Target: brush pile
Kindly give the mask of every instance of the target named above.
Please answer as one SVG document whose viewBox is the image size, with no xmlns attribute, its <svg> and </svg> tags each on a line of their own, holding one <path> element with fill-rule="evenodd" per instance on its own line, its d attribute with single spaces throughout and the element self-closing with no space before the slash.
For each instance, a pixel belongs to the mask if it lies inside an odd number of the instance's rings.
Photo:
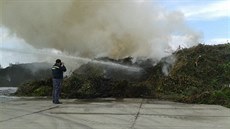
<svg viewBox="0 0 230 129">
<path fill-rule="evenodd" d="M 171 56 L 163 58 L 160 62 L 157 63 L 150 59 L 140 60 L 135 63 L 132 63 L 132 58 L 130 57 L 118 60 L 114 60 L 107 58 L 102 58 L 97 60 L 110 61 L 126 65 L 143 68 L 140 72 L 130 72 L 123 70 L 90 63 L 81 66 L 79 69 L 75 70 L 71 76 L 64 79 L 62 90 L 62 98 L 87 98 L 110 97 L 120 98 L 129 97 L 133 97 L 152 98 L 169 100 L 188 103 L 217 104 L 230 107 L 230 44 L 219 45 L 213 46 L 203 45 L 199 45 L 191 48 L 179 50 L 172 54 Z M 16 93 L 18 95 L 25 96 L 51 96 L 52 90 L 52 83 L 51 79 L 40 81 L 34 81 L 22 84 Z"/>
</svg>

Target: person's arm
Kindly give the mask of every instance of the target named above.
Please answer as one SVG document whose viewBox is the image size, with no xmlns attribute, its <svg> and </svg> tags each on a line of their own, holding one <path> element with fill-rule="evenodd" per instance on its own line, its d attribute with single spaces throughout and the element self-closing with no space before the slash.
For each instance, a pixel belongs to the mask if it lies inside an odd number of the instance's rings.
<svg viewBox="0 0 230 129">
<path fill-rule="evenodd" d="M 63 62 L 62 61 L 61 70 L 64 72 L 66 72 L 66 67 L 65 67 Z"/>
</svg>

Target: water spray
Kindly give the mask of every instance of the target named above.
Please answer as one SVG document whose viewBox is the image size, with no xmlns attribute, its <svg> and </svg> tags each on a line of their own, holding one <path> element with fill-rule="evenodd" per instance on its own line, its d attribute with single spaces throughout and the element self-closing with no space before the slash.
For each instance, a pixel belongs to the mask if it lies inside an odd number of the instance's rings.
<svg viewBox="0 0 230 129">
<path fill-rule="evenodd" d="M 60 54 L 50 53 L 42 51 L 26 51 L 18 49 L 14 50 L 16 49 L 0 48 L 1 51 L 6 51 L 10 52 L 9 51 L 17 53 L 30 54 L 35 55 L 39 55 L 44 56 L 42 55 L 47 55 L 58 58 L 64 58 L 74 60 L 80 61 L 86 63 L 90 63 L 99 64 L 107 66 L 113 67 L 117 69 L 120 69 L 132 72 L 141 72 L 142 70 L 142 68 L 138 67 L 124 65 L 117 63 L 105 61 L 101 61 L 93 59 L 80 57 L 76 57 L 74 56 L 68 55 L 61 53 Z"/>
<path fill-rule="evenodd" d="M 79 60 L 85 62 L 93 63 L 98 64 L 109 66 L 111 66 L 115 68 L 122 69 L 129 71 L 136 72 L 140 72 L 142 69 L 138 67 L 124 65 L 112 62 L 102 61 L 100 61 L 88 58 L 77 57 L 68 55 L 60 55 L 60 57 L 68 58 L 70 59 Z"/>
</svg>

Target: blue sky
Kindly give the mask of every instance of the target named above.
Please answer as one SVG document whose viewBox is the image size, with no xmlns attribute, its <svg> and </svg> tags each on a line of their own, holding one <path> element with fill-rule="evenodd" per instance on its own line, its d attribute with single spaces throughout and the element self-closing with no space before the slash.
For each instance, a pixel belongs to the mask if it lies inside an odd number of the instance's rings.
<svg viewBox="0 0 230 129">
<path fill-rule="evenodd" d="M 134 1 L 147 2 L 154 5 L 157 3 L 165 10 L 168 10 L 169 12 L 174 11 L 178 11 L 184 13 L 185 23 L 189 26 L 194 30 L 200 32 L 203 36 L 200 42 L 207 44 L 216 44 L 223 43 L 230 42 L 230 0 L 136 0 Z M 37 57 L 29 57 L 24 55 L 16 54 L 11 51 L 5 51 L 8 49 L 12 49 L 16 48 L 18 49 L 22 48 L 27 49 L 35 49 L 28 44 L 26 44 L 24 40 L 19 38 L 14 35 L 10 35 L 7 29 L 0 27 L 0 64 L 4 67 L 11 63 L 19 62 L 19 60 L 22 62 L 32 62 L 37 60 Z M 10 58 L 4 58 L 8 56 Z"/>
<path fill-rule="evenodd" d="M 184 13 L 186 22 L 189 26 L 195 30 L 200 32 L 203 33 L 203 38 L 201 42 L 208 44 L 217 43 L 221 43 L 229 41 L 230 37 L 230 0 L 159 0 L 158 2 L 166 9 L 173 11 L 180 11 Z"/>
</svg>

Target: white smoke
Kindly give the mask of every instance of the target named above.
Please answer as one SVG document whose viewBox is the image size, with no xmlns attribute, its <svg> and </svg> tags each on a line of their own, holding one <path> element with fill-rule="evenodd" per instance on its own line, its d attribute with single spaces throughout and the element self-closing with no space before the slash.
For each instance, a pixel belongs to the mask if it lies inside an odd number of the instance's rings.
<svg viewBox="0 0 230 129">
<path fill-rule="evenodd" d="M 186 38 L 186 42 L 182 42 L 187 46 L 191 46 L 198 42 L 199 38 L 199 34 L 192 30 L 186 25 L 183 13 L 179 12 L 169 12 L 159 7 L 154 1 L 150 3 L 143 0 L 83 0 L 44 0 L 40 1 L 36 0 L 0 0 L 0 24 L 8 28 L 13 33 L 25 40 L 25 42 L 39 49 L 46 48 L 56 49 L 71 55 L 92 58 L 100 56 L 108 56 L 114 58 L 120 58 L 128 56 L 139 57 L 147 57 L 157 59 L 163 58 L 166 54 L 164 50 L 170 46 L 170 42 L 172 42 L 173 36 L 178 35 Z"/>
<path fill-rule="evenodd" d="M 176 61 L 176 57 L 173 55 L 170 56 L 165 58 L 163 61 L 162 73 L 166 76 L 168 76 L 170 72 L 170 71 L 173 67 Z"/>
</svg>

